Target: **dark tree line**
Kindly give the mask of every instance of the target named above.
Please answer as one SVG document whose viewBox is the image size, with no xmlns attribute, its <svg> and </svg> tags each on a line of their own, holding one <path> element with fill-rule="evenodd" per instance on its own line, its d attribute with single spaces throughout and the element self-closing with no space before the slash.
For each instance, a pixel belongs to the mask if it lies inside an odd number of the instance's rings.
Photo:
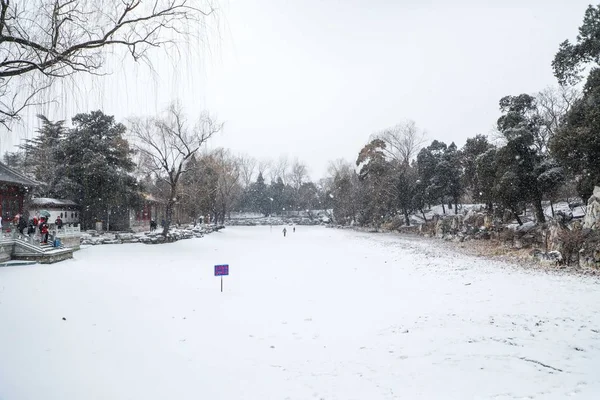
<svg viewBox="0 0 600 400">
<path fill-rule="evenodd" d="M 243 211 L 260 213 L 265 216 L 272 215 L 281 215 L 286 213 L 327 208 L 327 194 L 313 182 L 308 181 L 304 182 L 300 182 L 296 185 L 285 183 L 282 177 L 277 177 L 276 180 L 267 184 L 262 173 L 259 172 L 257 179 L 241 192 L 240 198 L 235 206 L 236 210 Z"/>
</svg>

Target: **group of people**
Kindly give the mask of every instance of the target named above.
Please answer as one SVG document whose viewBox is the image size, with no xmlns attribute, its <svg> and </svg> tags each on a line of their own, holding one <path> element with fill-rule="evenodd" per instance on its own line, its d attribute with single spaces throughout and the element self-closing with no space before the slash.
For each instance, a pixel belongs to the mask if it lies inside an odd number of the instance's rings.
<svg viewBox="0 0 600 400">
<path fill-rule="evenodd" d="M 286 237 L 287 232 L 287 228 L 285 227 L 284 226 L 282 233 L 283 231 L 283 236 Z M 294 225 L 293 228 L 292 227 L 294 234 L 296 230 L 296 228 Z"/>
<path fill-rule="evenodd" d="M 49 235 L 49 226 L 48 217 L 44 216 L 38 217 L 37 215 L 27 221 L 25 217 L 19 215 L 14 218 L 13 223 L 17 228 L 20 234 L 24 234 L 25 228 L 27 228 L 27 235 L 31 235 L 35 234 L 37 229 L 41 236 L 41 244 L 47 244 Z M 60 216 L 58 216 L 55 221 L 55 225 L 57 229 L 62 229 L 63 225 L 63 222 Z"/>
</svg>

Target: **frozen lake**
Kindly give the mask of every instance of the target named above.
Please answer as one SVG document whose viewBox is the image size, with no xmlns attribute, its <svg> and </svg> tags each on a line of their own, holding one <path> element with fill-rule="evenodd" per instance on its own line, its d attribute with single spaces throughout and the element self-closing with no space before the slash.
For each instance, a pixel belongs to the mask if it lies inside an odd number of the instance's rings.
<svg viewBox="0 0 600 400">
<path fill-rule="evenodd" d="M 435 247 L 437 242 L 304 226 L 284 238 L 279 227 L 229 227 L 220 233 L 166 245 L 103 245 L 76 252 L 75 259 L 56 264 L 0 268 L 0 400 L 161 399 L 340 399 L 531 399 L 600 399 L 600 285 L 591 278 L 548 275 L 454 253 Z M 213 265 L 229 263 L 231 275 L 224 278 L 224 293 L 220 292 L 220 279 L 213 276 Z"/>
</svg>

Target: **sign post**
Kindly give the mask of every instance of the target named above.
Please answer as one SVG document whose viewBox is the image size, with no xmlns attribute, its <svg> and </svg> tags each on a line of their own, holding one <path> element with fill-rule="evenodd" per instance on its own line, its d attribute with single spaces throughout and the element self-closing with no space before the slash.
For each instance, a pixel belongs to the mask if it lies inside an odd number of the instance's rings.
<svg viewBox="0 0 600 400">
<path fill-rule="evenodd" d="M 223 276 L 227 276 L 229 271 L 229 266 L 228 264 L 225 264 L 221 265 L 215 265 L 214 268 L 214 272 L 215 276 L 220 276 L 221 280 L 221 292 L 223 292 Z"/>
</svg>

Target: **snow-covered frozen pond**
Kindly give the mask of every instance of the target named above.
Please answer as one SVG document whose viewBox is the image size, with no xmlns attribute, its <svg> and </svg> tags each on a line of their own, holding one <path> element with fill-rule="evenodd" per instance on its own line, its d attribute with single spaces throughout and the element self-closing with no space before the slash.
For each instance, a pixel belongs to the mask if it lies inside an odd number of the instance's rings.
<svg viewBox="0 0 600 400">
<path fill-rule="evenodd" d="M 103 245 L 76 252 L 75 259 L 57 264 L 0 268 L 0 400 L 161 399 L 327 399 L 533 399 L 600 399 L 600 285 L 591 278 L 550 275 L 456 254 L 435 247 L 437 242 L 304 226 L 284 238 L 279 227 L 229 228 L 219 233 L 166 245 Z M 224 293 L 220 292 L 220 279 L 213 276 L 214 264 L 229 263 L 231 275 L 224 279 Z"/>
</svg>

